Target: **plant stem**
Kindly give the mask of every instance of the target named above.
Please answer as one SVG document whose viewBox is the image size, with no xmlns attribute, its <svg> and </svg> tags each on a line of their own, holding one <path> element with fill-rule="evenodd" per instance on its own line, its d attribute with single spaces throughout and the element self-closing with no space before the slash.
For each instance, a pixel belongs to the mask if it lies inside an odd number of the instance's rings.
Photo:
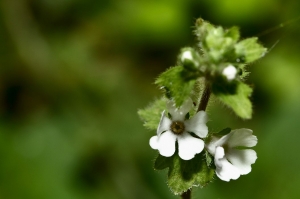
<svg viewBox="0 0 300 199">
<path fill-rule="evenodd" d="M 207 107 L 211 93 L 211 90 L 209 85 L 207 84 L 205 84 L 205 87 L 203 92 L 201 98 L 197 111 L 197 112 L 201 111 L 205 111 Z M 184 199 L 191 199 L 191 189 L 187 190 L 186 192 L 182 193 L 181 198 Z"/>
<path fill-rule="evenodd" d="M 191 189 L 188 190 L 181 195 L 181 198 L 184 199 L 190 199 L 191 197 Z"/>
<path fill-rule="evenodd" d="M 205 86 L 201 99 L 197 112 L 201 111 L 205 111 L 208 104 L 209 99 L 211 94 L 211 90 L 209 85 L 207 84 L 205 84 Z"/>
</svg>

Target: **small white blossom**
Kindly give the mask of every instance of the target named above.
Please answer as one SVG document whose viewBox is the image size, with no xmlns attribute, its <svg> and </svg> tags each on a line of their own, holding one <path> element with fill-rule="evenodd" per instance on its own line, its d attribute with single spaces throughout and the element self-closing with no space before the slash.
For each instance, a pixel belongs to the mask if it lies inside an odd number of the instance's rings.
<svg viewBox="0 0 300 199">
<path fill-rule="evenodd" d="M 199 111 L 195 116 L 190 119 L 186 120 L 185 119 L 186 114 L 193 108 L 193 104 L 190 98 L 180 108 L 176 108 L 174 103 L 168 101 L 167 107 L 168 111 L 171 116 L 171 120 L 165 115 L 165 111 L 163 111 L 159 125 L 157 129 L 157 135 L 150 138 L 150 145 L 153 149 L 157 149 L 162 156 L 168 157 L 172 156 L 175 152 L 176 148 L 176 140 L 178 143 L 178 150 L 180 158 L 184 160 L 189 160 L 202 151 L 204 147 L 204 142 L 201 138 L 205 138 L 208 132 L 208 129 L 206 125 L 207 119 L 207 114 L 203 111 Z M 193 137 L 190 133 L 192 132 L 200 138 Z"/>
<path fill-rule="evenodd" d="M 227 66 L 227 67 L 223 69 L 222 73 L 229 81 L 234 79 L 236 75 L 237 71 L 237 70 L 234 66 L 231 65 Z"/>
<path fill-rule="evenodd" d="M 189 50 L 187 50 L 183 52 L 181 56 L 181 61 L 184 62 L 186 60 L 193 60 L 192 52 Z"/>
<path fill-rule="evenodd" d="M 257 143 L 257 137 L 252 134 L 252 130 L 248 129 L 236 129 L 238 130 L 233 130 L 228 134 L 220 138 L 213 137 L 210 143 L 206 147 L 210 154 L 214 155 L 214 161 L 216 168 L 216 173 L 219 178 L 224 181 L 230 181 L 230 179 L 239 179 L 240 175 L 244 175 L 250 173 L 251 169 L 251 164 L 255 163 L 257 156 L 255 151 L 251 149 L 238 149 L 244 147 L 254 147 Z"/>
</svg>

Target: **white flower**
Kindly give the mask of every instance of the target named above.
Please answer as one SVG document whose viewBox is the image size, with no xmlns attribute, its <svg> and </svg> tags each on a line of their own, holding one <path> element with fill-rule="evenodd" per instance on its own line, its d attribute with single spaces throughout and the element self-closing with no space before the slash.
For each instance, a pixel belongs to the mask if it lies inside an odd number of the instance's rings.
<svg viewBox="0 0 300 199">
<path fill-rule="evenodd" d="M 236 75 L 237 71 L 237 70 L 234 66 L 230 65 L 228 66 L 227 67 L 223 69 L 222 73 L 227 79 L 229 81 L 234 79 Z"/>
<path fill-rule="evenodd" d="M 188 120 L 185 119 L 186 114 L 190 111 L 193 106 L 191 99 L 188 99 L 180 108 L 176 108 L 174 103 L 168 101 L 167 108 L 172 120 L 165 116 L 165 111 L 163 111 L 159 125 L 157 129 L 157 135 L 150 138 L 150 145 L 153 149 L 157 149 L 162 156 L 168 157 L 172 156 L 175 152 L 176 148 L 176 139 L 178 143 L 178 149 L 180 158 L 184 160 L 189 160 L 202 151 L 204 147 L 204 141 L 191 135 L 190 132 L 192 132 L 201 138 L 207 137 L 208 129 L 206 125 L 207 119 L 207 114 L 203 111 L 199 111 L 195 116 Z"/>
<path fill-rule="evenodd" d="M 230 179 L 235 179 L 239 178 L 241 174 L 242 175 L 248 174 L 251 170 L 251 164 L 255 163 L 257 156 L 255 151 L 251 149 L 240 149 L 243 147 L 254 147 L 257 143 L 257 137 L 252 134 L 252 130 L 248 129 L 236 129 L 238 130 L 233 130 L 228 134 L 220 138 L 214 137 L 208 145 L 206 146 L 210 154 L 214 155 L 214 161 L 216 168 L 216 173 L 219 178 L 224 181 L 230 181 Z"/>
<path fill-rule="evenodd" d="M 181 61 L 184 62 L 186 60 L 193 60 L 193 56 L 191 50 L 187 50 L 183 52 L 181 56 Z"/>
</svg>

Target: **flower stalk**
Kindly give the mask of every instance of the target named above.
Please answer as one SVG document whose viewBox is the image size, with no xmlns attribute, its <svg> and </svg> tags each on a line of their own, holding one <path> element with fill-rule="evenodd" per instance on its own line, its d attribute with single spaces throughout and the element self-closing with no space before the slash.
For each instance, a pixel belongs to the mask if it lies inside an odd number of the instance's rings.
<svg viewBox="0 0 300 199">
<path fill-rule="evenodd" d="M 200 101 L 197 112 L 201 111 L 205 111 L 208 104 L 211 93 L 210 84 L 209 86 L 206 82 L 205 87 Z"/>
<path fill-rule="evenodd" d="M 197 112 L 201 111 L 205 111 L 207 107 L 211 94 L 211 92 L 210 85 L 206 83 L 201 97 L 200 102 L 198 107 Z M 186 190 L 188 191 L 182 193 L 181 198 L 184 199 L 191 199 L 191 189 Z"/>
<path fill-rule="evenodd" d="M 191 197 L 191 189 L 188 190 L 181 195 L 181 198 L 184 199 L 190 199 Z"/>
<path fill-rule="evenodd" d="M 159 99 L 143 110 L 139 110 L 139 115 L 145 121 L 144 126 L 151 130 L 156 131 L 156 135 L 152 136 L 149 141 L 150 146 L 153 150 L 158 150 L 159 154 L 155 161 L 154 169 L 161 170 L 168 168 L 168 186 L 175 195 L 180 195 L 182 199 L 191 199 L 191 187 L 204 187 L 213 180 L 214 174 L 224 181 L 235 180 L 251 171 L 251 165 L 255 163 L 257 156 L 255 151 L 248 148 L 257 145 L 257 138 L 253 135 L 252 130 L 246 128 L 233 130 L 226 128 L 217 133 L 209 132 L 206 124 L 208 120 L 206 111 L 211 94 L 221 103 L 232 110 L 236 115 L 243 119 L 252 119 L 252 105 L 250 98 L 253 88 L 243 82 L 248 75 L 247 65 L 263 57 L 268 50 L 258 42 L 256 37 L 245 39 L 240 39 L 239 29 L 235 27 L 225 29 L 220 26 L 215 26 L 201 19 L 197 19 L 194 32 L 199 42 L 196 48 L 184 47 L 178 57 L 178 65 L 168 69 L 160 75 L 155 82 L 164 92 L 165 96 Z M 192 96 L 199 92 L 197 83 L 199 79 L 203 88 L 198 107 L 193 106 Z M 190 117 L 190 113 L 194 113 L 196 107 L 196 113 Z M 201 151 L 205 150 L 205 158 Z"/>
</svg>

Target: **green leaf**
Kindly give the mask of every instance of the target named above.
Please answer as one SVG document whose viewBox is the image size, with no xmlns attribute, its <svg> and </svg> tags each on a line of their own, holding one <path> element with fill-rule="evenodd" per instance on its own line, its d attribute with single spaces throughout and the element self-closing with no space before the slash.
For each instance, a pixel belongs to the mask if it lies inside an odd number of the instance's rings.
<svg viewBox="0 0 300 199">
<path fill-rule="evenodd" d="M 215 94 L 220 93 L 225 94 L 229 94 L 231 95 L 236 93 L 239 82 L 240 81 L 235 80 L 229 81 L 223 76 L 215 76 L 212 83 L 212 92 Z"/>
<path fill-rule="evenodd" d="M 238 27 L 233 27 L 227 30 L 225 30 L 221 27 L 217 27 L 208 31 L 207 35 L 203 41 L 203 47 L 205 51 L 214 62 L 217 62 L 227 60 L 231 60 L 236 61 L 236 56 L 235 52 L 234 47 L 240 36 Z"/>
<path fill-rule="evenodd" d="M 195 28 L 194 32 L 200 42 L 202 42 L 205 37 L 206 37 L 208 32 L 214 30 L 215 28 L 214 26 L 201 18 L 196 19 Z"/>
<path fill-rule="evenodd" d="M 239 68 L 238 74 L 241 80 L 242 79 L 243 80 L 247 78 L 250 74 L 250 72 L 245 69 L 247 69 L 246 65 L 247 66 L 246 64 L 238 64 L 238 70 Z"/>
<path fill-rule="evenodd" d="M 232 51 L 234 45 L 236 41 L 230 37 L 226 37 L 224 31 L 222 27 L 218 27 L 213 30 L 208 32 L 208 34 L 204 41 L 203 42 L 204 45 L 203 46 L 206 51 L 211 59 L 213 60 L 211 61 L 217 61 L 217 62 L 223 59 L 226 54 L 228 54 L 229 51 Z"/>
<path fill-rule="evenodd" d="M 231 132 L 231 128 L 226 128 L 217 133 L 215 134 L 222 136 L 226 135 Z"/>
<path fill-rule="evenodd" d="M 152 130 L 156 130 L 159 124 L 161 116 L 162 111 L 166 109 L 166 102 L 165 98 L 161 98 L 156 100 L 147 107 L 138 111 L 138 114 L 140 117 L 144 122 L 144 126 L 149 129 Z"/>
<path fill-rule="evenodd" d="M 189 115 L 190 117 L 194 116 L 197 112 L 197 109 L 199 105 L 200 101 L 201 93 L 203 92 L 204 88 L 204 80 L 202 79 L 198 79 L 195 83 L 192 91 L 190 97 L 192 100 L 194 104 L 194 108 L 190 110 Z"/>
<path fill-rule="evenodd" d="M 194 186 L 198 186 L 202 187 L 206 185 L 213 180 L 214 173 L 214 169 L 208 167 L 207 163 L 205 159 L 205 152 L 198 154 L 191 160 L 186 161 L 181 159 L 176 152 L 172 157 L 164 157 L 160 155 L 156 158 L 154 169 L 160 170 L 169 167 L 168 178 L 168 185 L 172 191 L 175 195 L 180 194 L 186 191 Z"/>
<path fill-rule="evenodd" d="M 166 157 L 162 156 L 159 154 L 155 161 L 154 165 L 154 169 L 158 170 L 162 170 L 167 168 L 167 166 L 168 168 L 171 160 L 172 162 L 172 157 Z"/>
<path fill-rule="evenodd" d="M 172 98 L 175 102 L 177 107 L 179 107 L 186 99 L 186 98 L 190 96 L 192 90 L 193 90 L 195 82 L 199 75 L 199 74 L 194 71 L 190 71 L 186 69 L 182 66 L 177 66 L 169 69 L 163 73 L 159 76 L 155 83 L 164 89 L 168 98 Z"/>
<path fill-rule="evenodd" d="M 258 38 L 254 37 L 253 38 L 249 38 L 241 41 L 235 45 L 235 52 L 237 56 L 237 58 L 239 58 L 241 62 L 249 63 L 254 61 L 264 56 L 267 51 L 267 48 L 265 48 L 260 44 L 257 41 Z"/>
<path fill-rule="evenodd" d="M 231 27 L 230 29 L 226 30 L 225 37 L 229 37 L 231 38 L 236 42 L 239 40 L 240 36 L 239 28 L 235 26 Z"/>
<path fill-rule="evenodd" d="M 245 84 L 241 82 L 239 82 L 237 86 L 237 89 L 235 94 L 223 93 L 220 92 L 214 93 L 221 102 L 222 102 L 229 107 L 240 117 L 244 119 L 250 119 L 252 115 L 252 104 L 249 98 L 252 92 L 252 88 Z"/>
<path fill-rule="evenodd" d="M 222 27 L 217 27 L 208 32 L 208 34 L 205 39 L 204 41 L 206 45 L 205 45 L 208 49 L 209 50 L 214 49 L 219 50 L 223 47 L 224 39 L 225 39 L 224 35 L 224 31 Z"/>
<path fill-rule="evenodd" d="M 212 163 L 213 162 L 213 158 L 209 153 L 207 150 L 205 153 L 207 166 L 209 167 Z"/>
</svg>

